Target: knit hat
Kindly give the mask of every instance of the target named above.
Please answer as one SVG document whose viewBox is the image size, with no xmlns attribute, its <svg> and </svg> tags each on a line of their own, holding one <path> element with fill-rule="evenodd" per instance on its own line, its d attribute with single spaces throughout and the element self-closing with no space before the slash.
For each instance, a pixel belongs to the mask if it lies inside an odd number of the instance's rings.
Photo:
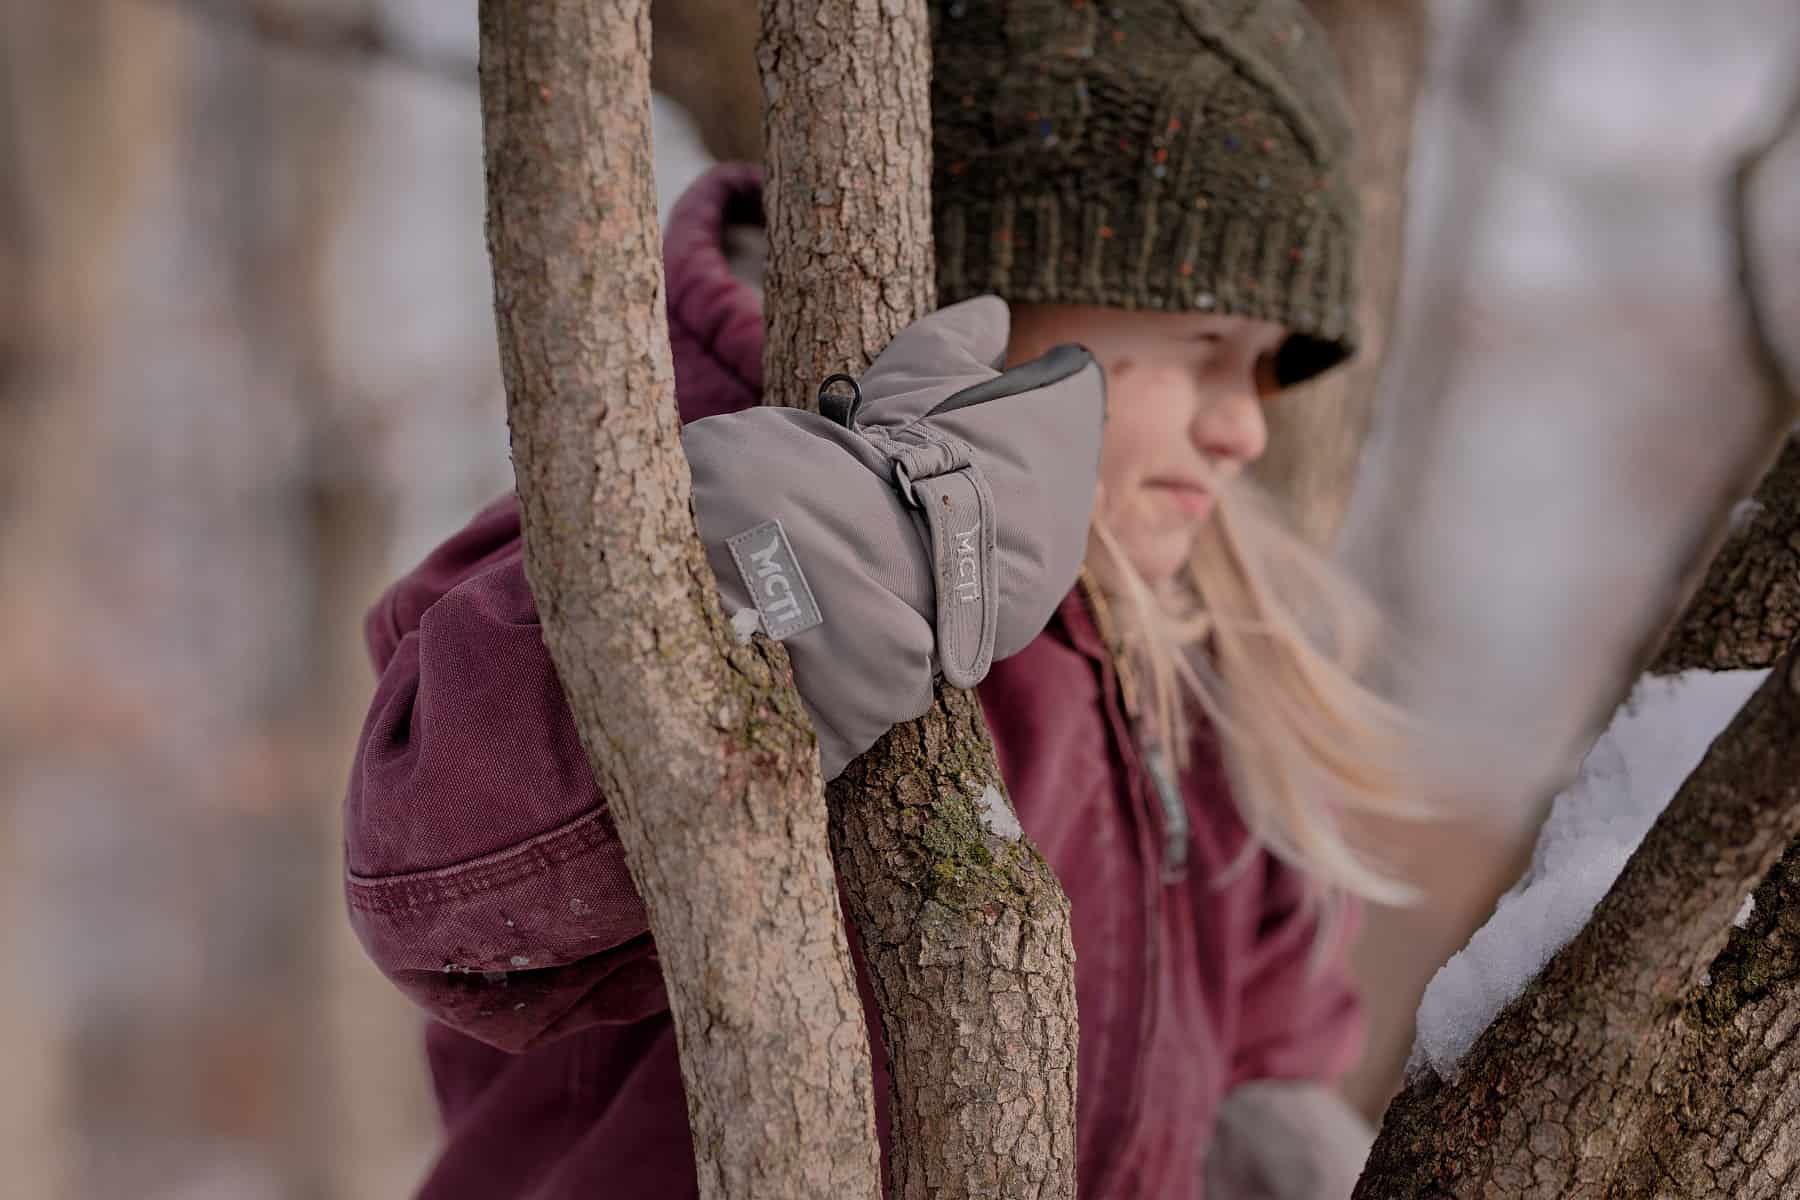
<svg viewBox="0 0 1800 1200">
<path fill-rule="evenodd" d="M 1352 134 L 1337 68 L 1323 32 L 1297 0 L 931 0 L 933 40 L 934 208 L 939 303 L 947 304 L 987 291 L 1013 302 L 1088 304 L 1131 309 L 1227 313 L 1281 322 L 1293 333 L 1280 352 L 1276 373 L 1285 386 L 1338 365 L 1356 350 L 1358 203 L 1348 172 Z"/>
</svg>

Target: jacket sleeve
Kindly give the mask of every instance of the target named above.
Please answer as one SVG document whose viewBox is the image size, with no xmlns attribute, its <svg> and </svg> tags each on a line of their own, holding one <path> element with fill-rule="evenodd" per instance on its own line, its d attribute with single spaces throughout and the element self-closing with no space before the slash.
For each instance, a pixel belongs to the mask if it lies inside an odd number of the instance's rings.
<svg viewBox="0 0 1800 1200">
<path fill-rule="evenodd" d="M 386 592 L 367 616 L 364 633 L 380 678 L 355 753 L 345 802 L 346 893 L 352 926 L 379 969 L 434 1017 L 491 1045 L 514 1051 L 592 1024 L 635 1020 L 667 1005 L 644 909 L 629 876 L 613 822 L 596 786 L 541 632 L 523 564 L 516 499 L 509 491 Z"/>
<path fill-rule="evenodd" d="M 1349 967 L 1349 950 L 1362 924 L 1361 900 L 1345 895 L 1341 917 L 1312 962 L 1320 921 L 1317 908 L 1303 905 L 1304 875 L 1267 853 L 1267 881 L 1242 992 L 1241 1015 L 1233 1056 L 1231 1086 L 1258 1079 L 1314 1080 L 1333 1084 L 1358 1063 L 1366 1041 L 1366 1013 Z"/>
</svg>

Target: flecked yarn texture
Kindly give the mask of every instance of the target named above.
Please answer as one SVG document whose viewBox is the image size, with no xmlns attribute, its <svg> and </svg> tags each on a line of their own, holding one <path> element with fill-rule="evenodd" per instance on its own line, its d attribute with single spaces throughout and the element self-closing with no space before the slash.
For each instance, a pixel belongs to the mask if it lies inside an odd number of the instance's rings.
<svg viewBox="0 0 1800 1200">
<path fill-rule="evenodd" d="M 1296 0 L 932 0 L 935 230 L 940 304 L 991 291 L 1011 301 L 1226 313 L 1280 321 L 1293 332 L 1276 367 L 1282 383 L 1293 384 L 1342 362 L 1356 349 L 1358 205 L 1349 173 L 1353 133 L 1337 67 L 1323 31 Z"/>
</svg>

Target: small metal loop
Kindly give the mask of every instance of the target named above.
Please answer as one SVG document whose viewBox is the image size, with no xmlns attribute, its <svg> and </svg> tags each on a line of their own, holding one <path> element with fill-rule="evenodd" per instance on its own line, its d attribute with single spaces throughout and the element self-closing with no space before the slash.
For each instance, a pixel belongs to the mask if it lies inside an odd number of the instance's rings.
<svg viewBox="0 0 1800 1200">
<path fill-rule="evenodd" d="M 821 384 L 818 393 L 818 406 L 821 414 L 847 429 L 855 429 L 854 421 L 862 400 L 859 384 L 855 378 L 847 374 L 838 373 L 828 376 Z M 846 396 L 830 392 L 831 385 L 841 381 L 849 384 L 853 394 Z"/>
</svg>

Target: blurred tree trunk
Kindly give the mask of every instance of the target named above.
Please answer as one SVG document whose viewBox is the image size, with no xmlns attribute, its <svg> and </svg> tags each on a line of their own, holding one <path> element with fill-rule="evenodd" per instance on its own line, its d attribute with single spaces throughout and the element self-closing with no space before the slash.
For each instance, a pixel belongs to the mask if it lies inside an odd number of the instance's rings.
<svg viewBox="0 0 1800 1200">
<path fill-rule="evenodd" d="M 7 553 L 9 586 L 0 590 L 0 630 L 8 628 L 32 589 L 12 553 L 10 531 L 23 509 L 32 395 L 42 389 L 39 374 L 48 351 L 42 332 L 42 255 L 33 253 L 32 206 L 37 199 L 25 173 L 30 106 L 21 99 L 47 75 L 27 52 L 41 42 L 36 15 L 8 9 L 0 15 L 0 155 L 9 168 L 0 177 L 0 553 Z M 70 1037 L 55 973 L 41 969 L 15 973 L 0 1008 L 0 1060 L 8 1063 L 9 1083 L 0 1096 L 0 1148 L 15 1187 L 29 1195 L 54 1196 L 64 1191 L 59 1175 L 65 1158 L 66 1101 L 63 1065 Z M 51 887 L 48 855 L 33 840 L 40 826 L 18 781 L 34 734 L 20 699 L 30 685 L 4 633 L 0 632 L 0 661 L 11 685 L 0 697 L 0 763 L 6 763 L 9 785 L 0 796 L 0 909 L 7 917 L 0 929 L 0 954 L 13 963 L 37 962 L 43 951 Z"/>
<path fill-rule="evenodd" d="M 1349 366 L 1284 397 L 1269 409 L 1269 450 L 1253 471 L 1286 505 L 1302 535 L 1319 547 L 1333 544 L 1356 485 L 1383 371 L 1404 268 L 1403 239 L 1415 114 L 1432 27 L 1426 0 L 1306 0 L 1310 12 L 1325 28 L 1339 62 L 1357 130 L 1357 156 L 1353 170 L 1363 214 L 1358 317 L 1363 336 L 1362 350 Z M 1412 848 L 1423 863 L 1410 874 L 1433 896 L 1431 906 L 1401 909 L 1371 906 L 1353 957 L 1370 1016 L 1364 1059 L 1342 1083 L 1341 1092 L 1373 1121 L 1397 1089 L 1420 991 L 1429 975 L 1429 946 L 1458 921 L 1457 902 L 1473 881 L 1466 864 L 1479 855 L 1487 862 L 1491 835 L 1481 832 L 1479 851 L 1466 831 L 1358 816 L 1355 827 L 1375 845 Z M 1456 879 L 1436 885 L 1430 869 L 1446 861 L 1458 864 Z M 1506 865 L 1496 860 L 1488 867 L 1498 887 Z"/>
<path fill-rule="evenodd" d="M 1406 182 L 1413 138 L 1414 117 L 1429 34 L 1428 9 L 1424 0 L 1307 0 L 1307 7 L 1326 29 L 1340 64 L 1357 131 L 1358 147 L 1354 176 L 1363 208 L 1364 238 L 1360 255 L 1362 348 L 1351 366 L 1304 387 L 1271 408 L 1269 450 L 1255 468 L 1258 477 L 1287 503 L 1301 532 L 1317 545 L 1329 545 L 1341 523 L 1360 467 L 1362 445 L 1370 423 L 1402 273 Z"/>
<path fill-rule="evenodd" d="M 1771 673 L 1670 802 L 1583 929 L 1496 1018 L 1459 1064 L 1457 1080 L 1419 1079 L 1391 1106 L 1356 1195 L 1360 1200 L 1399 1197 L 1665 1197 L 1669 1200 L 1781 1200 L 1800 1186 L 1800 817 L 1800 447 L 1782 438 L 1800 413 L 1800 396 L 1762 305 L 1767 292 L 1752 249 L 1749 181 L 1783 136 L 1800 128 L 1800 91 L 1796 93 L 1773 139 L 1747 154 L 1731 185 L 1729 213 L 1751 362 L 1763 386 L 1771 465 L 1755 490 L 1753 516 L 1712 559 L 1651 663 L 1652 673 L 1768 667 Z M 1747 892 L 1756 902 L 1744 928 L 1732 923 Z"/>
<path fill-rule="evenodd" d="M 305 551 L 294 502 L 305 473 L 294 413 L 268 383 L 277 373 L 258 324 L 260 248 L 275 242 L 259 192 L 271 159 L 266 88 L 251 47 L 180 10 L 142 4 L 91 2 L 8 7 L 4 38 L 19 116 L 18 176 L 27 186 L 31 292 L 21 300 L 29 346 L 7 406 L 19 424 L 3 552 L 10 580 L 1 654 L 12 685 L 4 702 L 11 825 L 33 858 L 34 898 L 21 916 L 36 945 L 28 983 L 58 1007 L 47 1033 L 54 1133 L 31 1156 L 54 1155 L 52 1194 L 115 1195 L 216 1189 L 304 1197 L 327 1195 L 329 1159 L 322 1151 L 329 1081 L 316 1065 L 317 902 L 334 857 L 317 816 L 335 791 L 301 795 L 284 723 L 295 665 L 306 661 Z"/>
<path fill-rule="evenodd" d="M 651 16 L 653 32 L 652 87 L 677 102 L 693 118 L 707 152 L 718 161 L 760 162 L 763 149 L 763 98 L 756 65 L 759 0 L 652 0 Z"/>
<path fill-rule="evenodd" d="M 389 394 L 357 385 L 355 365 L 333 334 L 354 284 L 333 271 L 341 240 L 372 223 L 358 187 L 364 139 L 392 139 L 409 114 L 388 104 L 402 87 L 437 87 L 474 109 L 472 58 L 461 73 L 433 62 L 412 62 L 330 39 L 319 29 L 376 27 L 379 0 L 333 0 L 327 5 L 264 3 L 256 33 L 258 74 L 277 128 L 266 170 L 293 187 L 293 203 L 269 207 L 268 232 L 253 262 L 256 328 L 273 376 L 303 428 L 299 471 L 286 507 L 307 562 L 301 632 L 309 650 L 290 676 L 291 693 L 269 717 L 293 808 L 311 823 L 303 844 L 322 870 L 294 881 L 315 886 L 294 922 L 308 931 L 307 982 L 294 996 L 308 1011 L 292 1074 L 323 1099 L 305 1135 L 321 1195 L 341 1198 L 408 1195 L 441 1131 L 423 1057 L 420 1014 L 375 970 L 344 918 L 341 803 L 347 767 L 367 713 L 371 675 L 362 619 L 391 578 L 403 529 L 396 498 L 421 503 L 392 444 L 421 437 L 407 418 L 431 423 L 435 468 L 460 481 L 480 473 L 454 455 L 459 420 L 467 441 L 491 439 L 498 419 L 491 407 L 479 424 L 457 406 L 492 385 L 476 372 L 448 370 L 461 386 L 445 388 L 433 377 Z M 463 521 L 467 506 L 494 494 L 491 482 L 471 479 L 468 495 L 433 514 L 444 524 Z M 403 251 L 395 250 L 370 270 L 400 271 Z M 429 326 L 436 312 L 414 308 L 408 319 Z M 285 11 L 290 21 L 271 37 L 268 23 Z M 389 340 L 383 352 L 399 360 L 405 351 Z M 296 856 L 303 842 L 296 836 L 282 852 Z M 387 141 L 392 153 L 413 150 L 403 141 Z"/>
<path fill-rule="evenodd" d="M 430 1133 L 416 1016 L 361 957 L 342 919 L 338 798 L 369 685 L 358 620 L 383 573 L 389 523 L 338 496 L 384 490 L 383 463 L 328 429 L 344 412 L 323 369 L 321 255 L 341 224 L 345 152 L 357 130 L 367 60 L 268 45 L 206 5 L 89 1 L 7 7 L 0 19 L 0 67 L 7 98 L 0 136 L 9 170 L 0 189 L 1 424 L 5 427 L 0 539 L 11 585 L 0 594 L 0 752 L 5 758 L 6 945 L 21 970 L 0 1014 L 0 1048 L 12 1075 L 2 1113 L 10 1192 L 34 1196 L 218 1194 L 304 1198 L 394 1193 L 408 1185 Z"/>
</svg>

